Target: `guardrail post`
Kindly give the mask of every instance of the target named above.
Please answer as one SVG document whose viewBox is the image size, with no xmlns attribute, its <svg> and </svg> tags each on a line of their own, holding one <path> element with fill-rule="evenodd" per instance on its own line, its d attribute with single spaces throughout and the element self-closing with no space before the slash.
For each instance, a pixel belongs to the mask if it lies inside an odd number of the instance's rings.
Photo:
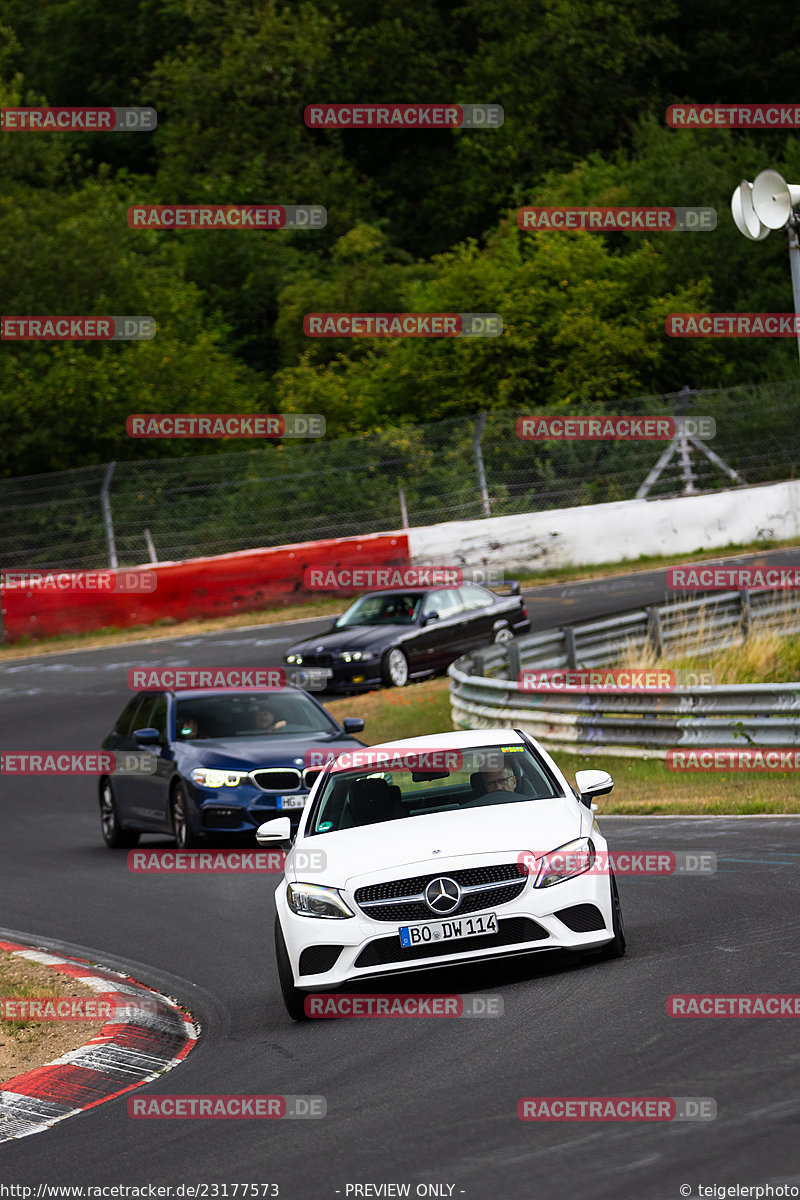
<svg viewBox="0 0 800 1200">
<path fill-rule="evenodd" d="M 565 626 L 563 629 L 565 640 L 565 650 L 568 668 L 573 669 L 577 669 L 577 660 L 575 631 L 573 626 Z"/>
<path fill-rule="evenodd" d="M 742 640 L 745 641 L 749 635 L 751 620 L 751 605 L 750 592 L 747 590 L 739 590 L 740 610 L 740 624 L 742 636 Z"/>
<path fill-rule="evenodd" d="M 507 643 L 507 648 L 509 669 L 508 678 L 510 682 L 517 683 L 521 670 L 521 655 L 518 643 L 515 638 Z"/>
<path fill-rule="evenodd" d="M 647 640 L 654 653 L 660 658 L 663 653 L 663 639 L 661 623 L 661 615 L 658 605 L 647 606 Z"/>
</svg>

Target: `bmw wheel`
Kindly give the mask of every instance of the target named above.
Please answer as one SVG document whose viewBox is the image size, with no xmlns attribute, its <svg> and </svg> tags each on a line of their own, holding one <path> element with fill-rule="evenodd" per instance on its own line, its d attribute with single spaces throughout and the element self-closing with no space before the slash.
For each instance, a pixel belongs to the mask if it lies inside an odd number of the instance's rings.
<svg viewBox="0 0 800 1200">
<path fill-rule="evenodd" d="M 612 908 L 612 928 L 614 935 L 613 940 L 601 948 L 601 957 L 605 959 L 615 959 L 624 956 L 626 949 L 626 942 L 617 885 L 613 872 L 610 877 Z"/>
<path fill-rule="evenodd" d="M 409 668 L 408 661 L 403 651 L 396 647 L 386 652 L 381 662 L 381 677 L 385 686 L 404 687 L 409 681 Z"/>
<path fill-rule="evenodd" d="M 107 779 L 103 783 L 100 795 L 100 811 L 102 832 L 106 844 L 113 849 L 137 846 L 140 836 L 139 832 L 125 829 L 119 818 L 111 781 Z"/>
<path fill-rule="evenodd" d="M 190 849 L 201 845 L 201 839 L 194 833 L 189 820 L 186 795 L 183 784 L 179 782 L 173 790 L 171 802 L 171 813 L 174 838 L 178 849 Z"/>
<path fill-rule="evenodd" d="M 512 630 L 507 626 L 502 626 L 494 631 L 492 640 L 493 644 L 506 644 L 513 640 L 514 635 Z"/>
<path fill-rule="evenodd" d="M 298 1022 L 308 1020 L 304 1005 L 307 993 L 295 986 L 290 960 L 279 920 L 276 914 L 275 923 L 275 943 L 278 974 L 281 991 L 286 1009 L 291 1018 Z"/>
</svg>

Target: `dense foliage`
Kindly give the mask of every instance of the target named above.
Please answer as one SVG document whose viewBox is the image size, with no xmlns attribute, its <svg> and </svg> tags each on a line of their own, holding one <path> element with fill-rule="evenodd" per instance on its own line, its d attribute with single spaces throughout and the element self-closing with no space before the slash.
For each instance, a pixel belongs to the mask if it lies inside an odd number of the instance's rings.
<svg viewBox="0 0 800 1200">
<path fill-rule="evenodd" d="M 636 395 L 797 377 L 797 348 L 794 340 L 684 341 L 667 338 L 663 319 L 670 310 L 787 311 L 792 303 L 785 237 L 749 244 L 732 226 L 728 198 L 739 180 L 771 165 L 800 180 L 800 151 L 795 133 L 678 132 L 665 127 L 665 108 L 674 101 L 791 101 L 800 63 L 799 15 L 770 0 L 758 7 L 736 0 L 654 0 L 419 0 L 301 0 L 293 5 L 261 0 L 62 0 L 4 0 L 0 30 L 0 104 L 154 104 L 160 120 L 155 134 L 4 134 L 0 140 L 0 272 L 3 314 L 150 313 L 159 323 L 154 342 L 111 346 L 4 342 L 0 356 L 0 474 L 19 475 L 118 459 L 218 451 L 229 443 L 127 441 L 123 421 L 133 411 L 311 411 L 326 414 L 330 437 L 491 410 L 586 403 L 616 409 Z M 494 131 L 360 132 L 311 131 L 303 124 L 303 108 L 313 100 L 499 101 L 506 123 Z M 514 215 L 519 204 L 707 204 L 719 210 L 718 229 L 705 234 L 520 233 Z M 126 224 L 126 208 L 135 202 L 316 202 L 328 208 L 328 226 L 320 232 L 135 231 Z M 501 338 L 477 341 L 307 339 L 302 314 L 309 311 L 499 311 L 506 327 Z"/>
</svg>

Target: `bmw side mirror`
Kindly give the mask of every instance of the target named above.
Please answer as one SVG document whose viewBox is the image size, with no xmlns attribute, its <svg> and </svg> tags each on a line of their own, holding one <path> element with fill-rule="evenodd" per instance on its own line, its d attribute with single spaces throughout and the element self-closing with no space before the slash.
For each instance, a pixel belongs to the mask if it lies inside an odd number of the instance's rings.
<svg viewBox="0 0 800 1200">
<path fill-rule="evenodd" d="M 354 734 L 360 732 L 365 726 L 365 718 L 346 717 L 343 721 L 343 729 L 346 734 Z"/>
<path fill-rule="evenodd" d="M 159 730 L 153 727 L 144 727 L 134 731 L 132 735 L 134 740 L 145 746 L 158 745 L 163 741 Z"/>
<path fill-rule="evenodd" d="M 607 772 L 598 770 L 582 770 L 575 773 L 575 781 L 580 795 L 580 799 L 587 807 L 591 807 L 591 801 L 595 797 L 610 793 L 613 787 L 613 779 Z"/>
<path fill-rule="evenodd" d="M 426 625 L 431 622 L 439 619 L 439 613 L 436 611 L 431 611 L 423 617 L 423 625 Z"/>
<path fill-rule="evenodd" d="M 289 817 L 282 817 L 263 823 L 256 831 L 256 840 L 260 846 L 267 848 L 289 849 L 291 845 L 291 823 Z"/>
</svg>

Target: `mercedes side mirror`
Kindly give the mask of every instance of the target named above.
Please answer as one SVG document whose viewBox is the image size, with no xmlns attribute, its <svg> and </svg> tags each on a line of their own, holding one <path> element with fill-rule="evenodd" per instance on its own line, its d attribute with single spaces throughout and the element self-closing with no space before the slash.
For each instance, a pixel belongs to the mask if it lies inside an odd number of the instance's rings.
<svg viewBox="0 0 800 1200">
<path fill-rule="evenodd" d="M 281 817 L 264 823 L 256 829 L 256 839 L 259 845 L 266 848 L 275 848 L 288 850 L 291 846 L 291 823 L 289 817 Z"/>
<path fill-rule="evenodd" d="M 590 807 L 593 798 L 610 793 L 614 785 L 612 777 L 605 771 L 589 769 L 576 772 L 575 779 L 581 802 Z"/>
</svg>

